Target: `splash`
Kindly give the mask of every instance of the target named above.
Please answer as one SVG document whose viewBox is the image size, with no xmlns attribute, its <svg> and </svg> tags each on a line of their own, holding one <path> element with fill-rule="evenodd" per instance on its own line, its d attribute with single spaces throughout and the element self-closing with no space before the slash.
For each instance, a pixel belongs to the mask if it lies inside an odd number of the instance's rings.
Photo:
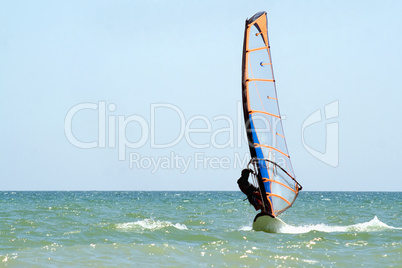
<svg viewBox="0 0 402 268">
<path fill-rule="evenodd" d="M 312 231 L 317 231 L 330 233 L 335 232 L 374 232 L 386 230 L 391 229 L 402 229 L 402 228 L 393 227 L 386 224 L 382 222 L 375 216 L 371 221 L 345 226 L 331 226 L 323 224 L 310 225 L 300 226 L 295 226 L 287 225 L 280 230 L 280 233 L 286 233 L 295 234 L 306 233 Z"/>
<path fill-rule="evenodd" d="M 168 227 L 173 227 L 180 230 L 187 230 L 188 228 L 183 224 L 178 223 L 174 224 L 168 221 L 161 221 L 157 220 L 157 221 L 150 219 L 143 219 L 145 220 L 141 220 L 134 222 L 122 223 L 116 224 L 116 228 L 118 229 L 127 230 L 134 230 L 138 229 L 145 230 L 145 229 L 150 230 L 156 230 Z"/>
<path fill-rule="evenodd" d="M 244 226 L 240 228 L 239 231 L 251 231 L 252 229 L 252 227 L 250 226 Z"/>
</svg>

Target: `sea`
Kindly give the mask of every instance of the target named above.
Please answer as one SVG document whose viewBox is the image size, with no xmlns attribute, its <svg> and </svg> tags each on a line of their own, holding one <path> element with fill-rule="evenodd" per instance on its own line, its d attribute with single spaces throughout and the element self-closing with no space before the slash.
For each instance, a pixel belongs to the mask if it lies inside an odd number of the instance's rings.
<svg viewBox="0 0 402 268">
<path fill-rule="evenodd" d="M 402 192 L 301 192 L 294 205 L 279 217 L 288 224 L 277 233 L 256 232 L 251 228 L 256 213 L 240 191 L 232 192 L 172 192 L 124 191 L 106 192 L 91 191 L 75 192 L 61 191 L 33 192 L 0 192 L 0 267 L 182 267 L 402 267 Z"/>
</svg>

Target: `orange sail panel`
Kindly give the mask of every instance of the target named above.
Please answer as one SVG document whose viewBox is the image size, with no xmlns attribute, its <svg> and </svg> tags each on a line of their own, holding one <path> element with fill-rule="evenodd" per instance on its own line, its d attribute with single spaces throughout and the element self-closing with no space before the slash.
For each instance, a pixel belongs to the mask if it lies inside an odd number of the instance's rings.
<svg viewBox="0 0 402 268">
<path fill-rule="evenodd" d="M 279 108 L 270 50 L 267 25 L 267 16 L 266 12 L 259 12 L 246 21 L 243 52 L 242 75 L 242 95 L 244 116 L 250 152 L 255 166 L 258 171 L 257 178 L 258 185 L 263 197 L 264 211 L 275 217 L 291 206 L 295 200 L 301 187 L 299 183 L 294 179 L 295 177 L 291 163 L 283 129 Z"/>
</svg>

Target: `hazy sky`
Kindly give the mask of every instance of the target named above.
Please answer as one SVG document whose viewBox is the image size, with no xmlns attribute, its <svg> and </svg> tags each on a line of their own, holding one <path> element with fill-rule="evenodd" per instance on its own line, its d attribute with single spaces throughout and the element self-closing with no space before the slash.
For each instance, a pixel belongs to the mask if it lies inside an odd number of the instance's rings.
<svg viewBox="0 0 402 268">
<path fill-rule="evenodd" d="M 267 11 L 270 43 L 280 107 L 290 155 L 297 178 L 305 190 L 402 191 L 401 171 L 402 147 L 401 117 L 402 5 L 400 1 L 123 1 L 20 1 L 0 1 L 0 190 L 237 190 L 236 181 L 248 160 L 243 120 L 239 104 L 241 100 L 241 59 L 245 19 L 262 10 Z"/>
</svg>

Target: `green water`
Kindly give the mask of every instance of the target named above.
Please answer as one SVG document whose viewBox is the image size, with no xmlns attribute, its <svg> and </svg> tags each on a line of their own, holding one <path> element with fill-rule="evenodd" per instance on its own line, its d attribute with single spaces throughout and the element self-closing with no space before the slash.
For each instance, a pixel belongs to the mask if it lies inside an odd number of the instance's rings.
<svg viewBox="0 0 402 268">
<path fill-rule="evenodd" d="M 97 266 L 110 267 L 208 267 L 356 267 L 402 267 L 402 230 L 401 215 L 402 193 L 348 192 L 302 192 L 293 207 L 281 215 L 281 219 L 290 225 L 279 233 L 273 234 L 252 231 L 251 227 L 255 212 L 240 192 L 0 192 L 0 266 L 13 267 Z"/>
</svg>

